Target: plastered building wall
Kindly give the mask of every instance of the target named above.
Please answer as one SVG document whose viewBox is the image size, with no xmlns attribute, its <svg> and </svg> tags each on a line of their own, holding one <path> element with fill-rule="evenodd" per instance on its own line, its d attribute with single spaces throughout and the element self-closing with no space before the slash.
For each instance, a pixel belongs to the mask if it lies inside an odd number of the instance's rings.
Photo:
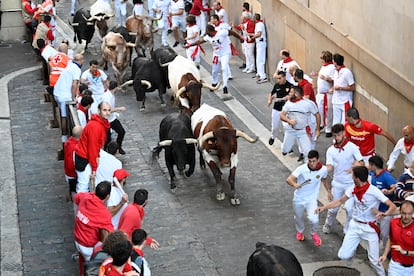
<svg viewBox="0 0 414 276">
<path fill-rule="evenodd" d="M 0 41 L 6 41 L 21 40 L 25 39 L 26 31 L 22 16 L 21 9 L 21 0 L 0 0 L 0 9 L 2 12 L 1 18 Z"/>
</svg>

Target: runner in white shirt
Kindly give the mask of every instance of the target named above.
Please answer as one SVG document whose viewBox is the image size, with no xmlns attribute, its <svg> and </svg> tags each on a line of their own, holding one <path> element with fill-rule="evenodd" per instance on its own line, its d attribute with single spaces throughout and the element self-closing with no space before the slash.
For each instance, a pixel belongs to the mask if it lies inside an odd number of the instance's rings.
<svg viewBox="0 0 414 276">
<path fill-rule="evenodd" d="M 215 12 L 216 15 L 218 15 L 219 19 L 220 20 L 227 24 L 229 24 L 229 23 L 226 11 L 225 10 L 221 5 L 222 4 L 218 1 L 216 1 L 213 3 L 213 7 L 212 7 Z"/>
<path fill-rule="evenodd" d="M 333 208 L 337 208 L 351 198 L 353 203 L 352 219 L 349 224 L 349 228 L 345 235 L 342 245 L 338 252 L 338 257 L 343 260 L 351 261 L 354 254 L 361 240 L 365 240 L 368 244 L 367 248 L 369 261 L 376 274 L 382 276 L 386 275 L 383 267 L 379 260 L 379 228 L 375 222 L 385 216 L 391 215 L 395 211 L 396 207 L 379 189 L 374 186 L 369 184 L 368 179 L 368 169 L 364 166 L 357 166 L 352 169 L 352 176 L 354 183 L 346 190 L 345 194 L 338 199 L 329 203 L 326 205 L 315 209 L 315 213 L 318 214 L 322 211 Z M 385 212 L 378 212 L 374 215 L 373 208 L 377 209 L 380 203 L 384 203 L 390 208 Z"/>
<path fill-rule="evenodd" d="M 354 182 L 352 176 L 352 168 L 355 164 L 364 165 L 363 158 L 357 146 L 351 142 L 348 141 L 344 133 L 345 130 L 343 124 L 337 124 L 332 127 L 332 131 L 335 143 L 327 149 L 326 156 L 326 164 L 328 171 L 333 172 L 333 178 L 331 184 L 331 192 L 328 193 L 328 200 L 337 200 L 341 198 L 349 187 L 353 186 Z M 330 233 L 330 229 L 336 217 L 339 207 L 329 209 L 323 228 L 323 232 L 327 234 Z M 345 233 L 347 231 L 352 212 L 352 202 L 348 201 L 344 206 L 347 213 L 347 219 L 343 229 Z"/>
<path fill-rule="evenodd" d="M 172 23 L 173 32 L 175 40 L 173 47 L 176 47 L 179 43 L 179 31 L 181 31 L 183 38 L 185 37 L 186 25 L 185 7 L 184 2 L 183 0 L 171 0 L 171 5 L 169 15 L 171 19 Z"/>
<path fill-rule="evenodd" d="M 117 148 L 112 149 L 111 147 L 111 150 L 107 149 L 112 153 L 109 153 L 101 149 L 99 155 L 99 164 L 96 173 L 95 183 L 96 185 L 103 181 L 108 181 L 112 183 L 113 181 L 113 175 L 116 170 L 122 168 L 122 164 L 121 161 L 116 158 L 113 154 L 115 154 Z"/>
<path fill-rule="evenodd" d="M 322 66 L 319 71 L 317 81 L 317 91 L 316 100 L 322 119 L 321 123 L 321 127 L 326 127 L 325 129 L 326 137 L 330 137 L 332 136 L 331 132 L 333 116 L 332 97 L 332 93 L 329 92 L 333 85 L 333 80 L 335 71 L 335 67 L 332 61 L 332 53 L 328 51 L 322 51 L 321 59 L 322 63 Z"/>
<path fill-rule="evenodd" d="M 315 246 L 319 246 L 323 243 L 317 232 L 319 224 L 319 216 L 313 212 L 317 207 L 321 181 L 324 183 L 325 189 L 329 189 L 327 180 L 328 172 L 326 166 L 322 165 L 319 160 L 319 153 L 315 149 L 308 152 L 308 163 L 297 167 L 287 179 L 288 184 L 295 188 L 294 196 L 292 203 L 295 216 L 296 239 L 303 242 L 304 238 L 305 220 L 304 216 L 306 211 L 307 217 L 311 223 L 311 234 Z"/>
<path fill-rule="evenodd" d="M 283 48 L 280 52 L 280 56 L 281 60 L 279 61 L 277 65 L 276 70 L 273 76 L 275 79 L 277 76 L 277 72 L 282 71 L 286 72 L 286 77 L 287 81 L 293 84 L 295 83 L 293 76 L 290 72 L 289 69 L 296 64 L 297 68 L 301 69 L 301 68 L 294 58 L 293 60 L 290 56 L 289 50 Z"/>
<path fill-rule="evenodd" d="M 171 0 L 154 0 L 153 6 L 152 7 L 152 11 L 155 12 L 157 17 L 161 16 L 161 14 L 163 15 L 161 20 L 158 20 L 158 28 L 162 30 L 161 39 L 161 43 L 163 46 L 167 46 L 168 44 L 167 40 L 168 28 L 169 30 L 168 14 L 170 10 L 171 2 Z"/>
<path fill-rule="evenodd" d="M 403 128 L 402 133 L 403 131 L 403 137 L 399 139 L 389 157 L 389 160 L 387 161 L 388 171 L 393 171 L 395 163 L 401 153 L 404 157 L 404 165 L 405 169 L 409 168 L 414 160 L 414 125 L 408 125 Z"/>
<path fill-rule="evenodd" d="M 339 54 L 334 54 L 333 58 L 333 62 L 336 69 L 333 80 L 333 87 L 329 91 L 333 94 L 332 98 L 333 110 L 333 124 L 341 123 L 344 124 L 346 120 L 346 111 L 352 106 L 353 102 L 353 93 L 355 89 L 355 83 L 354 78 L 352 73 L 344 64 L 344 57 Z"/>
<path fill-rule="evenodd" d="M 94 99 L 94 102 L 90 110 L 92 114 L 98 114 L 98 106 L 102 101 L 102 97 L 104 93 L 107 89 L 109 85 L 108 75 L 102 70 L 98 68 L 98 60 L 92 60 L 89 62 L 90 68 L 82 73 L 80 82 L 88 85 L 88 89 L 92 91 L 92 95 Z"/>
<path fill-rule="evenodd" d="M 200 30 L 197 24 L 196 23 L 196 19 L 194 16 L 190 15 L 186 18 L 187 23 L 186 32 L 186 44 L 189 45 L 193 44 L 199 41 L 200 37 Z M 187 58 L 193 60 L 198 68 L 199 68 L 200 60 L 200 54 L 201 48 L 200 50 L 201 45 L 195 45 L 191 46 L 186 49 Z"/>
</svg>

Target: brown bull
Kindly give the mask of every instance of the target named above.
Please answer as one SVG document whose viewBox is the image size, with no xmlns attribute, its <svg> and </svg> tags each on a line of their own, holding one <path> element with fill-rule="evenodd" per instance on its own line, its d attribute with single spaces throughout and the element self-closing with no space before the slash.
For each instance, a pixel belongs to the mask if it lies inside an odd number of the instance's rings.
<svg viewBox="0 0 414 276">
<path fill-rule="evenodd" d="M 130 52 L 129 47 L 134 47 L 134 44 L 126 42 L 122 35 L 118 33 L 110 32 L 103 38 L 103 41 L 101 47 L 102 55 L 105 62 L 104 69 L 107 70 L 107 62 L 110 62 L 114 71 L 116 78 L 119 84 L 122 83 L 122 79 L 126 72 L 126 70 L 130 61 Z"/>
<path fill-rule="evenodd" d="M 162 14 L 159 18 L 154 18 L 149 16 L 137 15 L 133 14 L 126 19 L 125 27 L 129 30 L 130 34 L 136 36 L 135 41 L 135 46 L 138 56 L 142 56 L 145 57 L 145 49 L 149 49 L 151 54 L 153 49 L 154 43 L 154 33 L 158 31 L 153 28 L 153 21 L 159 20 L 162 18 Z"/>
<path fill-rule="evenodd" d="M 219 168 L 228 167 L 230 168 L 228 180 L 230 187 L 230 201 L 232 205 L 240 205 L 240 200 L 235 190 L 235 175 L 238 161 L 237 146 L 237 138 L 240 137 L 251 143 L 255 143 L 258 138 L 252 138 L 242 131 L 235 129 L 222 111 L 208 105 L 204 103 L 198 110 L 194 112 L 191 118 L 191 125 L 194 136 L 198 139 L 198 143 L 200 154 L 200 166 L 205 167 L 204 162 L 206 162 L 213 173 L 216 183 L 217 200 L 222 200 L 226 197 L 223 191 L 222 174 Z"/>
</svg>

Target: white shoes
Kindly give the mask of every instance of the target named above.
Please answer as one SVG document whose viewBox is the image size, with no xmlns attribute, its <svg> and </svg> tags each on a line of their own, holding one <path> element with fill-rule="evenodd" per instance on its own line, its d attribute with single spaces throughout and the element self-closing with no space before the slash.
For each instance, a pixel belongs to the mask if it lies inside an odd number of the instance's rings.
<svg viewBox="0 0 414 276">
<path fill-rule="evenodd" d="M 256 71 L 254 70 L 248 70 L 245 72 L 249 74 L 250 73 L 254 73 Z"/>
<path fill-rule="evenodd" d="M 242 70 L 243 73 L 247 73 L 248 69 L 246 68 Z"/>
</svg>

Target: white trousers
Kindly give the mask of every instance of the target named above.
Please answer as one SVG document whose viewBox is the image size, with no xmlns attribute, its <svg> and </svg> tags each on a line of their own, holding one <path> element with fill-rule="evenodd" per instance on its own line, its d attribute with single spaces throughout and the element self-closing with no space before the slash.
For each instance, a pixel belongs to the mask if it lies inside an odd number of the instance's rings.
<svg viewBox="0 0 414 276">
<path fill-rule="evenodd" d="M 409 267 L 405 267 L 400 264 L 399 263 L 394 261 L 391 258 L 388 269 L 388 276 L 399 276 L 403 275 L 406 276 L 410 275 L 414 275 L 414 266 Z"/>
<path fill-rule="evenodd" d="M 317 233 L 319 222 L 319 215 L 315 214 L 315 210 L 318 206 L 317 205 L 317 200 L 314 199 L 310 200 L 305 200 L 302 198 L 294 198 L 292 202 L 294 210 L 295 226 L 297 232 L 299 232 L 303 233 L 305 229 L 305 220 L 304 215 L 306 210 L 306 215 L 312 226 L 311 227 L 311 234 Z"/>
<path fill-rule="evenodd" d="M 385 276 L 385 272 L 383 266 L 379 262 L 379 244 L 378 235 L 372 227 L 367 224 L 360 223 L 352 219 L 350 222 L 348 231 L 346 233 L 341 247 L 338 252 L 338 257 L 343 260 L 352 258 L 361 240 L 365 240 L 368 244 L 367 249 L 368 253 L 368 257 L 371 266 L 377 275 Z"/>
<path fill-rule="evenodd" d="M 267 77 L 266 74 L 265 70 L 266 54 L 266 49 L 267 43 L 263 41 L 264 42 L 257 41 L 256 44 L 256 61 L 257 75 L 259 75 L 260 79 L 263 79 Z"/>
<path fill-rule="evenodd" d="M 71 14 L 74 14 L 75 13 L 76 5 L 76 1 L 78 0 L 71 0 Z"/>
<path fill-rule="evenodd" d="M 229 55 L 221 55 L 223 56 L 218 56 L 218 62 L 214 64 L 212 64 L 212 82 L 214 83 L 218 83 L 218 76 L 219 66 L 221 66 L 222 78 L 223 83 L 223 87 L 227 87 L 227 86 L 229 75 L 228 69 L 229 65 Z"/>
<path fill-rule="evenodd" d="M 296 140 L 300 148 L 301 152 L 304 156 L 306 163 L 308 160 L 308 154 L 311 148 L 311 143 L 308 134 L 307 134 L 305 129 L 301 129 L 303 130 L 286 130 L 284 134 L 284 138 L 282 146 L 282 152 L 287 153 L 291 151 Z"/>
<path fill-rule="evenodd" d="M 94 247 L 87 247 L 80 245 L 76 240 L 75 242 L 75 246 L 79 253 L 80 252 L 84 258 L 85 261 L 90 261 L 92 253 L 93 253 Z"/>
<path fill-rule="evenodd" d="M 201 10 L 201 14 L 197 16 L 196 17 L 196 23 L 197 25 L 200 29 L 200 36 L 203 36 L 205 33 L 207 24 L 206 20 L 206 16 L 205 12 L 202 12 Z"/>
<path fill-rule="evenodd" d="M 347 189 L 354 184 L 352 183 L 347 184 L 349 185 L 344 184 L 340 184 L 332 180 L 332 189 L 331 189 L 333 197 L 333 201 L 334 201 L 342 197 Z M 349 223 L 352 217 L 353 204 L 354 202 L 353 198 L 351 198 L 346 201 L 344 205 L 344 209 L 346 210 L 347 216 L 346 221 L 344 227 L 344 233 L 346 233 L 349 225 Z M 325 224 L 331 226 L 336 218 L 339 208 L 340 207 L 336 207 L 328 210 L 327 216 L 325 222 Z"/>
<path fill-rule="evenodd" d="M 255 58 L 254 53 L 255 43 L 250 43 L 244 42 L 242 45 L 242 49 L 245 56 L 246 62 L 246 69 L 249 70 L 254 71 L 255 69 Z"/>
<path fill-rule="evenodd" d="M 276 110 L 272 108 L 272 117 L 271 134 L 271 138 L 276 138 L 277 136 L 277 134 L 280 124 L 281 121 L 280 116 L 281 111 Z"/>
<path fill-rule="evenodd" d="M 319 113 L 321 116 L 321 125 L 322 127 L 326 127 L 325 132 L 329 133 L 331 132 L 333 117 L 332 96 L 332 94 L 328 93 L 318 93 L 316 96 L 316 100 L 319 111 Z M 324 108 L 326 104 L 327 109 L 325 112 Z"/>
<path fill-rule="evenodd" d="M 168 45 L 167 38 L 169 26 L 168 19 L 168 17 L 164 15 L 162 19 L 158 21 L 158 28 L 161 29 L 161 44 L 164 46 Z"/>
<path fill-rule="evenodd" d="M 76 191 L 77 193 L 82 192 L 89 192 L 89 186 L 90 178 L 92 171 L 90 164 L 88 163 L 85 168 L 85 170 L 81 172 L 77 170 L 76 170 L 78 182 L 76 187 Z"/>
<path fill-rule="evenodd" d="M 200 50 L 201 52 L 200 46 L 192 46 L 188 48 L 187 47 L 186 52 L 187 58 L 194 61 L 197 64 L 201 63 L 200 62 Z M 192 56 L 194 52 L 197 48 L 198 48 L 197 52 L 193 58 L 190 56 Z"/>
<path fill-rule="evenodd" d="M 115 7 L 115 18 L 116 16 L 118 26 L 125 26 L 126 17 L 127 13 L 126 6 L 127 8 L 127 2 L 122 2 L 120 3 L 116 2 Z"/>
<path fill-rule="evenodd" d="M 345 124 L 346 118 L 346 104 L 333 104 L 333 124 L 339 124 L 337 123 Z M 349 102 L 348 102 L 350 107 L 352 107 L 352 101 L 351 101 Z"/>
</svg>

